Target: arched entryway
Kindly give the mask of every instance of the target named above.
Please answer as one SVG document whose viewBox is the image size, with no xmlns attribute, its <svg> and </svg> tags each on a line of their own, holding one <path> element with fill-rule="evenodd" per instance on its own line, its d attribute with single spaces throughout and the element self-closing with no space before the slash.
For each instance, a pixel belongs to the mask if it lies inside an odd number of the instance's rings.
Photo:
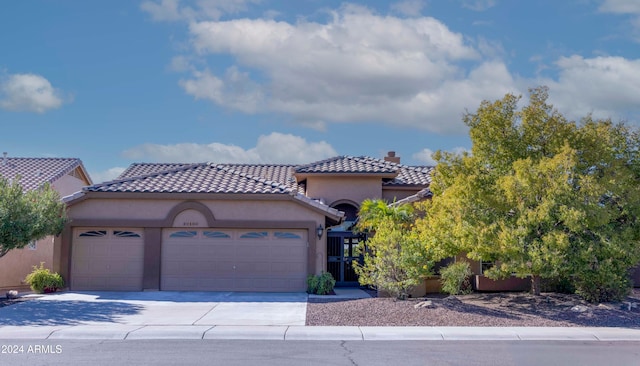
<svg viewBox="0 0 640 366">
<path fill-rule="evenodd" d="M 327 272 L 331 273 L 335 280 L 338 287 L 359 286 L 358 277 L 354 270 L 353 265 L 354 261 L 362 261 L 362 254 L 364 250 L 364 241 L 362 235 L 352 233 L 352 227 L 357 219 L 358 207 L 355 203 L 343 200 L 335 202 L 330 206 L 345 213 L 345 221 L 340 226 L 329 228 L 327 235 Z"/>
</svg>

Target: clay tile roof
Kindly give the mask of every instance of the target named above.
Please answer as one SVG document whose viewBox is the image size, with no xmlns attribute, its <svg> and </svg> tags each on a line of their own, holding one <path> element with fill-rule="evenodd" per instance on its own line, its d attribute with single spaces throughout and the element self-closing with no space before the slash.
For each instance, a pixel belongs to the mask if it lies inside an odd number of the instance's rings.
<svg viewBox="0 0 640 366">
<path fill-rule="evenodd" d="M 324 160 L 305 165 L 299 166 L 295 169 L 295 173 L 363 173 L 386 174 L 392 174 L 398 172 L 400 165 L 382 160 L 364 156 L 359 157 L 345 156 L 340 156 Z"/>
<path fill-rule="evenodd" d="M 170 170 L 190 165 L 193 163 L 135 163 L 130 165 L 127 169 L 120 174 L 117 179 L 121 179 L 149 174 L 167 170 Z"/>
<path fill-rule="evenodd" d="M 171 169 L 154 172 L 144 175 L 128 177 L 87 187 L 83 190 L 91 192 L 126 192 L 181 193 L 270 193 L 291 194 L 294 190 L 284 184 L 246 173 L 221 164 L 217 165 L 205 163 L 198 164 L 183 164 Z"/>
<path fill-rule="evenodd" d="M 16 176 L 20 176 L 20 183 L 25 191 L 36 189 L 46 183 L 52 183 L 65 175 L 70 173 L 79 167 L 84 168 L 80 159 L 74 158 L 40 158 L 0 157 L 0 175 L 7 179 L 14 179 Z M 90 179 L 87 174 L 86 178 Z"/>
<path fill-rule="evenodd" d="M 305 184 L 296 182 L 294 174 L 319 173 L 333 173 L 382 174 L 396 176 L 382 182 L 386 186 L 400 186 L 404 185 L 419 186 L 426 186 L 430 184 L 432 167 L 408 166 L 369 157 L 340 156 L 304 165 L 270 164 L 223 164 L 153 163 L 137 163 L 130 166 L 114 182 L 107 182 L 100 186 L 108 186 L 112 188 L 100 188 L 100 192 L 109 190 L 144 192 L 150 191 L 157 192 L 230 192 L 252 193 L 256 192 L 255 182 L 248 189 L 245 182 L 237 177 L 243 177 L 263 184 L 280 186 L 291 192 L 305 193 Z M 204 173 L 195 174 L 191 169 L 202 166 L 212 166 L 221 171 L 216 173 L 218 178 L 205 183 L 211 186 L 205 190 L 192 190 L 196 186 L 203 189 Z M 165 181 L 170 178 L 177 182 L 184 182 L 189 188 L 181 189 L 176 185 L 172 185 L 172 189 L 166 190 Z M 188 179 L 177 178 L 178 175 L 192 177 Z M 234 184 L 241 184 L 236 189 L 231 186 Z M 160 182 L 160 176 L 168 175 Z M 192 183 L 191 178 L 201 181 Z M 146 181 L 146 185 L 141 184 L 141 180 Z M 214 174 L 209 170 L 208 177 Z"/>
<path fill-rule="evenodd" d="M 401 166 L 398 175 L 394 178 L 388 181 L 383 182 L 383 185 L 388 186 L 410 185 L 423 186 L 431 184 L 431 178 L 434 168 L 429 166 Z"/>
<path fill-rule="evenodd" d="M 404 204 L 408 204 L 421 201 L 432 197 L 432 193 L 429 188 L 424 188 L 415 194 L 407 197 L 403 199 L 397 201 L 391 204 L 392 206 L 396 206 Z"/>
<path fill-rule="evenodd" d="M 274 164 L 214 164 L 218 166 L 227 168 L 240 174 L 248 175 L 260 179 L 267 181 L 276 182 L 291 188 L 297 190 L 298 186 L 293 174 L 294 165 Z M 182 168 L 194 164 L 180 163 L 167 164 L 159 163 L 135 163 L 128 167 L 117 179 L 123 179 Z"/>
</svg>

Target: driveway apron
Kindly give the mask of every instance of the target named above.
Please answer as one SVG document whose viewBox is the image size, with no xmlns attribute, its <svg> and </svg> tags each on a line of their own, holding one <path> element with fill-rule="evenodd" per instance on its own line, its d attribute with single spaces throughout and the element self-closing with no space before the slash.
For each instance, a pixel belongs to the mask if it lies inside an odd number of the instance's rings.
<svg viewBox="0 0 640 366">
<path fill-rule="evenodd" d="M 69 292 L 39 296 L 34 295 L 33 299 L 10 306 L 0 308 L 0 324 L 11 326 L 61 326 L 118 324 L 135 326 L 158 325 L 194 325 L 205 326 L 228 325 L 261 325 L 272 326 L 305 325 L 307 300 L 307 293 L 246 293 L 224 292 Z"/>
</svg>

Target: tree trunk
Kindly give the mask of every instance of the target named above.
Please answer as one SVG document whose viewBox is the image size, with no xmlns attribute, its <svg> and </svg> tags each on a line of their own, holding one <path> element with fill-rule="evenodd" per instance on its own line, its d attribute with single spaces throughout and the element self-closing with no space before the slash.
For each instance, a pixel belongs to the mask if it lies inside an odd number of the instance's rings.
<svg viewBox="0 0 640 366">
<path fill-rule="evenodd" d="M 541 294 L 541 290 L 540 286 L 541 286 L 540 276 L 538 275 L 532 275 L 531 278 L 531 293 L 536 296 L 538 296 Z"/>
</svg>

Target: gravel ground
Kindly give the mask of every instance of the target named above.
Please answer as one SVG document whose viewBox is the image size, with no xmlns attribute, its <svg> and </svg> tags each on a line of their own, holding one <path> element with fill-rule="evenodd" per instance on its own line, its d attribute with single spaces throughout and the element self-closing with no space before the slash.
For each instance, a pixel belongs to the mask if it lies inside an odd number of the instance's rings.
<svg viewBox="0 0 640 366">
<path fill-rule="evenodd" d="M 436 295 L 402 301 L 389 298 L 374 298 L 357 300 L 333 301 L 329 298 L 310 299 L 307 308 L 307 325 L 317 326 L 324 325 L 347 326 L 533 326 L 566 327 L 596 326 L 603 327 L 631 327 L 640 328 L 640 289 L 635 289 L 623 303 L 588 304 L 575 295 L 544 293 L 538 297 L 525 293 L 480 293 L 458 296 Z M 628 303 L 633 304 L 630 311 Z"/>
</svg>

